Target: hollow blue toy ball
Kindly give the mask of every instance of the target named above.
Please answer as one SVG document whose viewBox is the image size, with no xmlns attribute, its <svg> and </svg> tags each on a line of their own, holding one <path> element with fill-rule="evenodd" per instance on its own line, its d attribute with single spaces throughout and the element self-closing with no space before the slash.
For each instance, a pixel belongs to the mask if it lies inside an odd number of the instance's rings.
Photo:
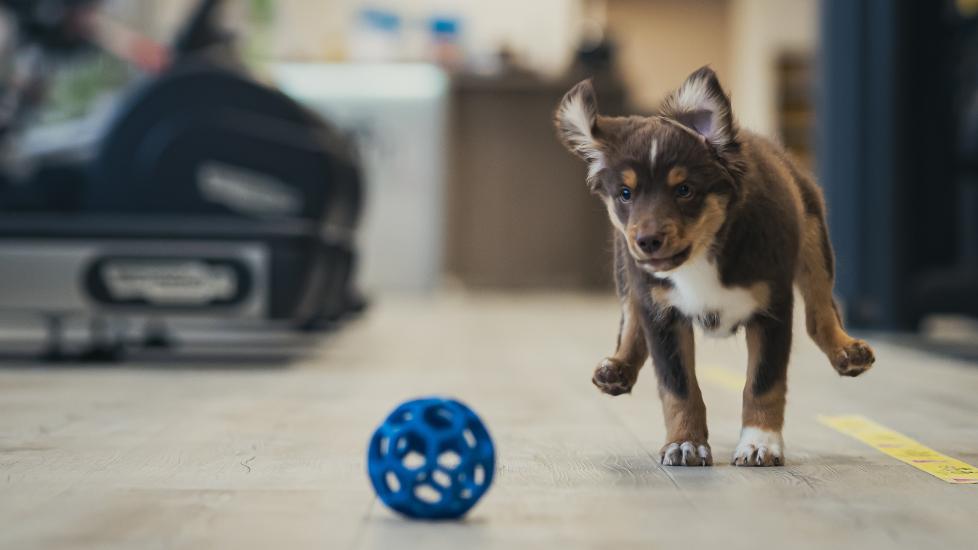
<svg viewBox="0 0 978 550">
<path fill-rule="evenodd" d="M 494 445 L 483 423 L 471 409 L 456 400 L 433 397 L 408 401 L 397 407 L 375 431 L 369 444 L 367 461 L 369 477 L 378 496 L 386 505 L 400 513 L 413 518 L 448 519 L 461 517 L 482 497 L 492 482 L 495 463 Z"/>
</svg>

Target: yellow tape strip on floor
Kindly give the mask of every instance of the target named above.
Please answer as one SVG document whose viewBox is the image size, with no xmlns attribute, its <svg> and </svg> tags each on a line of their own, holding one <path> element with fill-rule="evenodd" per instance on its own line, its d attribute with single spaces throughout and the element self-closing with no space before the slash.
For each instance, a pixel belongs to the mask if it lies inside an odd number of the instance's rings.
<svg viewBox="0 0 978 550">
<path fill-rule="evenodd" d="M 739 393 L 743 390 L 745 383 L 745 377 L 741 374 L 726 368 L 709 366 L 701 369 L 697 369 L 698 378 Z"/>
<path fill-rule="evenodd" d="M 956 484 L 978 484 L 978 468 L 935 451 L 910 438 L 859 415 L 821 416 L 817 417 L 821 423 L 865 443 L 886 454 L 949 483 Z"/>
</svg>

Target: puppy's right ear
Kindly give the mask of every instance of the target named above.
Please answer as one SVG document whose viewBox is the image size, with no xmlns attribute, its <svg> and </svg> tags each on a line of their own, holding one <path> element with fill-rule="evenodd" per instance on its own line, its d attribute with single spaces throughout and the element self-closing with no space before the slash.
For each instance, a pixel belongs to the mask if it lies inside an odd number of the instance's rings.
<svg viewBox="0 0 978 550">
<path fill-rule="evenodd" d="M 591 80 L 587 79 L 579 83 L 566 93 L 559 105 L 555 114 L 555 123 L 560 141 L 573 153 L 589 164 L 588 179 L 590 183 L 605 166 L 605 157 L 600 145 L 596 138 L 598 110 L 595 92 Z"/>
</svg>

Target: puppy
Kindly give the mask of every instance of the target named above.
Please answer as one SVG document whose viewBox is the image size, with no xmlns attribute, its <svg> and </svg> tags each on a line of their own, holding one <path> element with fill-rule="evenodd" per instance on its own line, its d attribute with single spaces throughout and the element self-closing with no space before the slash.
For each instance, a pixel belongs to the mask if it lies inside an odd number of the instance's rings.
<svg viewBox="0 0 978 550">
<path fill-rule="evenodd" d="M 875 362 L 871 346 L 846 334 L 833 298 L 834 258 L 827 232 L 823 197 L 817 184 L 776 143 L 738 127 L 732 115 L 729 99 L 712 70 L 705 66 L 695 72 L 665 100 L 657 117 L 601 117 L 591 81 L 580 82 L 563 97 L 554 118 L 562 144 L 588 164 L 587 186 L 605 203 L 614 230 L 615 274 L 622 312 L 616 352 L 599 363 L 592 381 L 604 394 L 617 395 L 630 392 L 647 357 L 653 358 L 668 436 L 659 454 L 662 465 L 712 465 L 704 403 L 694 374 L 694 323 L 707 335 L 730 336 L 745 328 L 748 351 L 747 381 L 743 393 L 742 430 L 732 463 L 745 466 L 768 466 L 784 464 L 782 430 L 785 404 L 786 374 L 792 339 L 793 286 L 797 285 L 805 301 L 807 331 L 841 376 L 858 376 Z"/>
</svg>

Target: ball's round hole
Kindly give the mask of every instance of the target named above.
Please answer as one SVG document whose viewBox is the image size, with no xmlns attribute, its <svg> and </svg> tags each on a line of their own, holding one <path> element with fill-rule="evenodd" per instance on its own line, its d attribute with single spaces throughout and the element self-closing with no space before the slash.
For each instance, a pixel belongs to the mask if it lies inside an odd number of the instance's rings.
<svg viewBox="0 0 978 550">
<path fill-rule="evenodd" d="M 428 408 L 424 411 L 423 416 L 424 421 L 429 425 L 437 429 L 446 429 L 452 426 L 453 420 L 453 412 L 444 407 L 436 405 Z"/>
<path fill-rule="evenodd" d="M 477 443 L 474 433 L 469 429 L 465 429 L 463 432 L 463 436 L 465 440 L 469 447 L 475 448 Z"/>
<path fill-rule="evenodd" d="M 395 493 L 400 491 L 401 485 L 400 481 L 394 473 L 389 471 L 385 476 L 385 480 L 387 487 L 390 491 Z"/>
<path fill-rule="evenodd" d="M 387 423 L 393 425 L 399 425 L 407 423 L 411 421 L 414 417 L 413 412 L 409 410 L 405 410 L 398 413 L 394 414 L 388 419 Z"/>
<path fill-rule="evenodd" d="M 441 470 L 435 470 L 432 474 L 432 480 L 438 485 L 446 489 L 450 487 L 452 483 L 451 477 L 445 472 Z"/>
<path fill-rule="evenodd" d="M 474 469 L 473 480 L 476 485 L 482 485 L 485 480 L 485 471 L 482 465 L 476 465 Z"/>
<path fill-rule="evenodd" d="M 461 462 L 461 457 L 455 450 L 446 450 L 439 454 L 437 461 L 438 465 L 446 469 L 455 469 Z"/>
<path fill-rule="evenodd" d="M 424 455 L 427 451 L 427 443 L 426 439 L 416 432 L 412 431 L 408 431 L 397 436 L 393 446 L 394 452 L 398 460 L 402 460 L 409 452 L 415 452 Z"/>
<path fill-rule="evenodd" d="M 388 452 L 390 443 L 390 439 L 388 437 L 384 437 L 380 439 L 379 446 L 380 454 L 385 456 Z"/>
<path fill-rule="evenodd" d="M 415 486 L 414 494 L 417 499 L 429 504 L 435 504 L 441 500 L 441 493 L 431 486 L 427 484 L 422 484 Z"/>
<path fill-rule="evenodd" d="M 472 490 L 468 488 L 464 488 L 460 493 L 461 498 L 466 499 L 470 499 L 473 495 L 473 494 Z"/>
<path fill-rule="evenodd" d="M 411 450 L 402 458 L 402 463 L 406 468 L 414 470 L 422 468 L 425 466 L 426 462 L 425 456 L 417 451 Z"/>
</svg>

